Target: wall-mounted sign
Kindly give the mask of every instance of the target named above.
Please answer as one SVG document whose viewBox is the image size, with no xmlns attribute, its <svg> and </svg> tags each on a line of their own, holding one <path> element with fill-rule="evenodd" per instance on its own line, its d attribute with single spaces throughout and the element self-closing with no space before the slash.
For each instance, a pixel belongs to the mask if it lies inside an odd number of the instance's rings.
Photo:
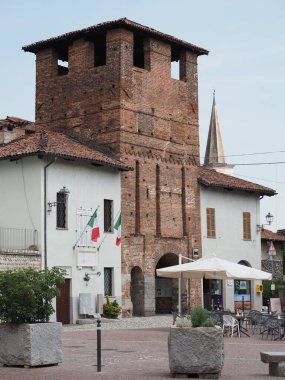
<svg viewBox="0 0 285 380">
<path fill-rule="evenodd" d="M 65 277 L 63 278 L 72 278 L 72 267 L 66 266 L 59 266 L 61 267 L 56 267 L 61 271 L 63 276 Z"/>
<path fill-rule="evenodd" d="M 98 265 L 98 252 L 93 249 L 79 248 L 77 252 L 77 266 L 80 267 L 97 267 Z"/>
</svg>

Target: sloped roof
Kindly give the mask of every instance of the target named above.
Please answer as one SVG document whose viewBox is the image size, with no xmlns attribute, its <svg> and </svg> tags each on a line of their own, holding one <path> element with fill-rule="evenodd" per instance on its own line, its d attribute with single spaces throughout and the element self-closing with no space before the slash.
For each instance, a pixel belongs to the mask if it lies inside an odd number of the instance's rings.
<svg viewBox="0 0 285 380">
<path fill-rule="evenodd" d="M 0 127 L 9 127 L 13 128 L 24 127 L 25 130 L 34 131 L 35 129 L 35 123 L 30 121 L 13 116 L 7 116 L 6 119 L 0 119 Z"/>
<path fill-rule="evenodd" d="M 129 170 L 130 168 L 112 156 L 94 149 L 79 141 L 74 138 L 60 132 L 46 131 L 41 130 L 29 135 L 24 136 L 12 141 L 11 142 L 0 147 L 0 160 L 11 159 L 18 159 L 22 157 L 38 155 L 42 156 L 59 157 L 72 160 L 84 160 L 99 165 L 115 167 L 121 170 Z"/>
<path fill-rule="evenodd" d="M 275 190 L 250 182 L 231 176 L 218 172 L 213 169 L 208 169 L 204 167 L 200 167 L 200 174 L 198 178 L 198 182 L 203 185 L 209 187 L 224 188 L 222 189 L 236 190 L 260 193 L 258 194 L 262 195 L 272 196 L 276 194 Z"/>
<path fill-rule="evenodd" d="M 128 18 L 122 18 L 116 20 L 104 22 L 99 24 L 82 29 L 71 32 L 55 37 L 45 40 L 40 41 L 23 47 L 23 50 L 27 52 L 31 52 L 35 53 L 39 50 L 53 46 L 58 43 L 69 40 L 70 42 L 76 39 L 83 37 L 87 37 L 97 32 L 105 31 L 109 29 L 113 29 L 117 28 L 122 27 L 132 30 L 143 32 L 147 36 L 156 38 L 173 44 L 179 46 L 183 47 L 189 50 L 193 51 L 199 55 L 208 54 L 208 51 L 202 48 L 185 41 L 179 39 L 151 28 L 127 19 Z"/>
<path fill-rule="evenodd" d="M 275 233 L 267 229 L 262 228 L 261 231 L 261 239 L 266 240 L 277 241 L 284 242 L 285 244 L 285 236 L 283 236 L 277 233 Z"/>
</svg>

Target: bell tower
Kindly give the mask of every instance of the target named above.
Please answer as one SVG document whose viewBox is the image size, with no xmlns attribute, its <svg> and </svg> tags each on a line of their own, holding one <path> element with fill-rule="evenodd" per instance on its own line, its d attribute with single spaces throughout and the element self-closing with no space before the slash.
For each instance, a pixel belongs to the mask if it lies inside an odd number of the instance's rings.
<svg viewBox="0 0 285 380">
<path fill-rule="evenodd" d="M 132 166 L 133 171 L 121 175 L 122 225 L 122 305 L 125 312 L 133 313 L 133 304 L 140 304 L 140 314 L 151 315 L 157 311 L 157 288 L 155 272 L 157 263 L 166 254 L 192 256 L 193 249 L 201 251 L 200 212 L 199 190 L 197 180 L 199 173 L 198 79 L 197 68 L 197 56 L 208 54 L 207 50 L 124 18 L 104 23 L 26 46 L 22 49 L 36 54 L 36 126 L 42 128 L 59 129 L 114 153 L 126 164 Z M 141 291 L 131 295 L 131 273 L 133 268 L 140 274 Z M 201 297 L 200 284 L 193 283 L 189 296 L 193 305 Z M 171 64 L 174 60 L 179 63 L 179 79 L 171 78 Z M 169 308 L 174 308 L 173 301 Z"/>
</svg>

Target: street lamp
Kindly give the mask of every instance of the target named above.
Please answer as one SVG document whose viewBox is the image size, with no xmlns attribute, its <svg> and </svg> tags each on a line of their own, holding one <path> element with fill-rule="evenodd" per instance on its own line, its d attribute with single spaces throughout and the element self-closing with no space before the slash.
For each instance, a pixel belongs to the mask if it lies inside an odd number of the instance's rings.
<svg viewBox="0 0 285 380">
<path fill-rule="evenodd" d="M 262 228 L 263 230 L 264 226 L 269 225 L 271 225 L 273 221 L 274 217 L 269 211 L 266 216 L 265 215 L 266 221 L 267 223 L 259 225 L 258 223 L 257 226 L 257 232 L 260 232 Z"/>
</svg>

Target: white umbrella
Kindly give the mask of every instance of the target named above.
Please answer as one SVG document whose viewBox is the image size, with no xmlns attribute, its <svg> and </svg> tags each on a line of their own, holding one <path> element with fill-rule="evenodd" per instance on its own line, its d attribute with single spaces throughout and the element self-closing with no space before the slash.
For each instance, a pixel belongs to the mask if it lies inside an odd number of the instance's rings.
<svg viewBox="0 0 285 380">
<path fill-rule="evenodd" d="M 209 279 L 233 279 L 256 280 L 271 280 L 272 276 L 270 273 L 253 268 L 238 264 L 219 258 L 213 254 L 212 256 L 199 259 L 193 262 L 168 267 L 159 269 L 156 270 L 158 276 L 170 278 L 183 278 L 200 279 L 204 278 Z"/>
<path fill-rule="evenodd" d="M 174 278 L 179 278 L 179 300 L 178 304 L 179 312 L 181 312 L 181 278 L 188 279 L 188 278 L 195 279 L 200 279 L 204 278 L 209 279 L 231 279 L 254 280 L 271 280 L 272 276 L 270 273 L 253 268 L 231 262 L 230 261 L 218 258 L 215 254 L 208 257 L 202 258 L 190 263 L 181 264 L 159 269 L 156 270 L 157 275 L 161 277 Z"/>
</svg>

